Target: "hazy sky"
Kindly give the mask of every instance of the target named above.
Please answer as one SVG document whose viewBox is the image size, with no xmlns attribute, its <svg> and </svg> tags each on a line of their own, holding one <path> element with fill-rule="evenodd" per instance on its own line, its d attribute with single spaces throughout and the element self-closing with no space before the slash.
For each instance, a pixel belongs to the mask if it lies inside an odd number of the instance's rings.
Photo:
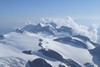
<svg viewBox="0 0 100 67">
<path fill-rule="evenodd" d="M 98 22 L 99 24 L 100 20 L 100 0 L 0 0 L 0 33 L 3 29 L 4 30 L 10 29 L 18 27 L 23 26 L 26 21 L 27 23 L 27 20 L 32 19 L 34 17 L 61 17 L 70 16 L 77 22 L 80 24 L 89 24 L 94 22 Z"/>
</svg>

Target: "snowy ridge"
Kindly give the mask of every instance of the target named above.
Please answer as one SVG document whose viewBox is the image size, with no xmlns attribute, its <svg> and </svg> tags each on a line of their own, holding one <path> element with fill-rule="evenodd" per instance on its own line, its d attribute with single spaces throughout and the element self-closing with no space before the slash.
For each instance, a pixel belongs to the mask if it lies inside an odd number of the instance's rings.
<svg viewBox="0 0 100 67">
<path fill-rule="evenodd" d="M 0 56 L 2 57 L 2 55 L 5 56 L 12 56 L 16 57 L 17 56 L 25 60 L 26 60 L 26 62 L 27 62 L 29 58 L 28 57 L 29 57 L 34 60 L 35 59 L 31 57 L 35 57 L 34 55 L 35 55 L 38 57 L 36 58 L 41 57 L 43 58 L 49 62 L 50 62 L 51 65 L 54 66 L 58 67 L 59 64 L 55 62 L 53 64 L 52 60 L 46 59 L 44 55 L 42 57 L 41 53 L 38 52 L 37 51 L 43 48 L 47 49 L 46 50 L 50 49 L 55 51 L 61 55 L 64 59 L 72 59 L 76 61 L 77 61 L 78 64 L 84 66 L 85 63 L 88 62 L 94 64 L 92 61 L 92 57 L 90 53 L 89 54 L 88 50 L 80 48 L 75 47 L 68 45 L 53 41 L 52 39 L 47 39 L 49 38 L 45 39 L 45 38 L 40 36 L 36 34 L 32 34 L 28 32 L 26 32 L 23 34 L 18 33 L 14 32 L 13 32 L 9 34 L 7 34 L 5 35 L 5 39 L 0 41 L 4 44 L 1 44 L 1 48 L 4 46 L 2 45 L 7 46 L 3 48 L 5 49 L 1 49 L 4 53 L 0 53 L 2 54 Z M 29 55 L 27 56 L 27 54 L 23 55 L 25 54 L 21 52 L 26 51 L 28 50 L 32 50 L 33 54 L 33 56 L 31 55 L 30 57 Z M 41 48 L 39 45 L 39 39 L 42 39 L 43 40 L 42 44 L 43 44 Z M 78 52 L 81 54 L 76 54 Z M 40 54 L 38 56 L 37 52 L 38 53 Z M 11 53 L 10 54 L 10 55 L 7 54 Z M 27 57 L 27 60 L 25 58 Z M 57 65 L 52 65 L 55 64 Z M 65 50 L 66 48 L 66 52 Z M 6 53 L 5 55 L 5 51 Z M 86 57 L 87 56 L 89 57 Z"/>
<path fill-rule="evenodd" d="M 0 66 L 5 67 L 14 67 L 15 64 L 15 67 L 36 67 L 38 65 L 39 65 L 38 67 L 47 67 L 45 66 L 52 67 L 70 67 L 68 66 L 75 67 L 99 67 L 99 65 L 97 64 L 100 63 L 100 60 L 98 63 L 96 62 L 95 62 L 97 59 L 96 60 L 94 56 L 90 51 L 96 52 L 94 51 L 97 47 L 98 49 L 99 44 L 98 44 L 94 41 L 85 35 L 77 34 L 73 35 L 73 28 L 69 26 L 64 26 L 56 27 L 57 25 L 57 23 L 54 23 L 54 20 L 58 22 L 59 21 L 60 23 L 60 20 L 56 19 L 52 20 L 52 24 L 51 21 L 51 20 L 41 18 L 45 22 L 42 22 L 35 25 L 31 24 L 30 24 L 21 29 L 17 29 L 14 31 L 7 34 L 1 35 L 0 36 L 0 60 Z M 66 21 L 74 23 L 72 22 L 74 21 L 70 18 L 67 18 Z M 46 23 L 49 21 L 50 21 L 50 23 Z M 44 61 L 44 65 L 43 63 Z"/>
<path fill-rule="evenodd" d="M 29 21 L 31 21 L 31 24 L 35 25 L 33 24 L 37 25 L 38 23 L 42 23 L 44 26 L 44 24 L 48 24 L 52 23 L 56 25 L 53 26 L 56 26 L 58 28 L 62 26 L 64 26 L 72 28 L 73 32 L 73 35 L 78 35 L 76 34 L 81 35 L 83 35 L 89 37 L 92 41 L 97 42 L 97 41 L 99 37 L 97 29 L 98 29 L 98 24 L 94 24 L 90 26 L 92 27 L 83 26 L 85 25 L 80 25 L 76 23 L 75 22 L 71 17 L 66 17 L 62 18 L 32 18 L 34 19 Z"/>
</svg>

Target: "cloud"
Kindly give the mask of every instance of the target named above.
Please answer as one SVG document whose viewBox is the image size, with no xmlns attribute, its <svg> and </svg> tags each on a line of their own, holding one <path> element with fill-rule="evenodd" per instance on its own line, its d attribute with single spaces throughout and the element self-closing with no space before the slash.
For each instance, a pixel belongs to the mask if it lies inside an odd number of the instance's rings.
<svg viewBox="0 0 100 67">
<path fill-rule="evenodd" d="M 77 27 L 73 28 L 73 35 L 77 35 L 78 34 L 83 35 L 89 37 L 92 41 L 97 42 L 99 38 L 98 31 L 98 25 L 95 24 L 95 23 L 90 27 L 89 27 L 82 25 L 78 25 Z"/>
<path fill-rule="evenodd" d="M 90 27 L 91 36 L 92 34 L 92 39 L 98 40 L 99 38 L 98 32 L 99 24 L 95 23 Z"/>
</svg>

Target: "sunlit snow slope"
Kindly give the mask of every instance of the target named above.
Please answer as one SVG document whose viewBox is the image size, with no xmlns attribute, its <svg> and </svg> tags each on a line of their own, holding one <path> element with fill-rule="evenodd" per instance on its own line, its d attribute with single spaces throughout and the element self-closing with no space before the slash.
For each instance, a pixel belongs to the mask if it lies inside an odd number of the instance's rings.
<svg viewBox="0 0 100 67">
<path fill-rule="evenodd" d="M 68 25 L 70 26 L 64 25 L 66 26 L 62 25 L 58 27 L 57 28 L 57 23 L 54 23 L 55 21 L 57 22 L 58 20 L 52 20 L 51 18 L 49 21 L 47 18 L 43 24 L 43 21 L 35 25 L 31 24 L 25 26 L 25 27 L 20 29 L 16 29 L 16 30 L 7 34 L 1 35 L 0 36 L 0 67 L 42 67 L 70 67 L 99 67 L 98 63 L 100 63 L 100 62 L 96 57 L 95 59 L 94 55 L 89 51 L 95 49 L 99 46 L 92 38 L 92 35 L 88 37 L 86 34 L 80 34 L 83 32 L 77 33 L 75 34 L 73 31 L 73 26 L 71 26 L 71 24 Z M 76 24 L 69 18 L 67 18 L 66 23 L 68 19 L 69 24 L 70 22 L 74 23 L 75 26 Z M 51 19 L 52 21 L 52 23 L 51 24 Z M 87 28 L 86 30 L 88 31 Z M 47 23 L 48 22 L 50 23 Z"/>
</svg>

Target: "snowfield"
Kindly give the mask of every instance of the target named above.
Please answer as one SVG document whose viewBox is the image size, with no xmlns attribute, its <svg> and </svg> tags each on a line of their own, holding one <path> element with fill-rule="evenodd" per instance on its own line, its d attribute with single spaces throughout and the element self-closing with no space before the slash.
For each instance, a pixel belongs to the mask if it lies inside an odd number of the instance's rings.
<svg viewBox="0 0 100 67">
<path fill-rule="evenodd" d="M 35 63 L 39 62 L 39 60 L 46 62 L 44 63 L 46 64 L 53 67 L 70 67 L 68 66 L 75 67 L 99 67 L 94 60 L 96 61 L 98 59 L 95 59 L 93 55 L 88 51 L 94 49 L 98 46 L 94 46 L 96 45 L 92 43 L 96 42 L 91 43 L 92 39 L 85 41 L 83 39 L 76 37 L 72 37 L 74 36 L 70 33 L 67 33 L 65 36 L 65 32 L 69 31 L 73 31 L 71 29 L 67 27 L 63 27 L 59 29 L 54 27 L 56 25 L 52 25 L 46 24 L 47 25 L 40 24 L 43 26 L 37 27 L 34 25 L 30 25 L 32 26 L 31 28 L 29 24 L 29 26 L 22 29 L 18 29 L 14 31 L 7 34 L 2 35 L 0 38 L 0 67 L 32 67 L 32 64 L 35 65 Z M 71 21 L 73 20 L 69 21 L 67 22 L 73 22 Z M 43 58 L 41 59 L 37 59 L 38 58 Z M 67 29 L 64 31 L 62 30 Z M 84 34 L 80 35 L 83 36 L 83 35 Z M 37 60 L 35 61 L 34 61 L 35 59 Z M 50 33 L 52 34 L 47 34 Z M 67 20 L 69 20 L 68 18 Z M 86 37 L 85 35 L 84 37 Z M 55 40 L 56 38 L 56 42 Z M 98 63 L 100 63 L 99 61 Z M 61 35 L 58 35 L 59 34 Z"/>
<path fill-rule="evenodd" d="M 27 50 L 29 50 L 36 51 L 42 48 L 39 46 L 38 47 L 39 41 L 39 39 L 43 39 L 43 48 L 44 48 L 48 49 L 46 50 L 51 49 L 57 52 L 63 56 L 63 58 L 68 59 L 72 59 L 78 63 L 82 66 L 84 67 L 84 64 L 87 62 L 94 64 L 96 66 L 93 62 L 92 59 L 93 57 L 92 56 L 87 49 L 82 48 L 74 47 L 69 44 L 64 44 L 57 42 L 53 41 L 51 37 L 50 40 L 48 37 L 47 39 L 44 37 L 42 37 L 36 34 L 31 33 L 27 32 L 23 33 L 23 34 L 14 32 L 4 35 L 5 37 L 5 39 L 0 41 L 1 42 L 0 47 L 0 52 L 1 50 L 0 55 L 0 57 L 13 57 L 11 56 L 15 57 L 19 57 L 25 60 L 26 60 L 26 62 L 29 60 L 33 60 L 38 57 L 40 56 L 36 56 L 34 52 L 32 55 L 28 55 L 21 52 Z M 60 63 L 59 61 L 55 62 L 51 62 L 50 60 L 47 60 L 48 62 L 52 64 L 54 65 L 52 66 L 56 66 Z M 48 42 L 48 44 L 45 43 Z M 46 60 L 45 58 L 44 59 Z"/>
</svg>

